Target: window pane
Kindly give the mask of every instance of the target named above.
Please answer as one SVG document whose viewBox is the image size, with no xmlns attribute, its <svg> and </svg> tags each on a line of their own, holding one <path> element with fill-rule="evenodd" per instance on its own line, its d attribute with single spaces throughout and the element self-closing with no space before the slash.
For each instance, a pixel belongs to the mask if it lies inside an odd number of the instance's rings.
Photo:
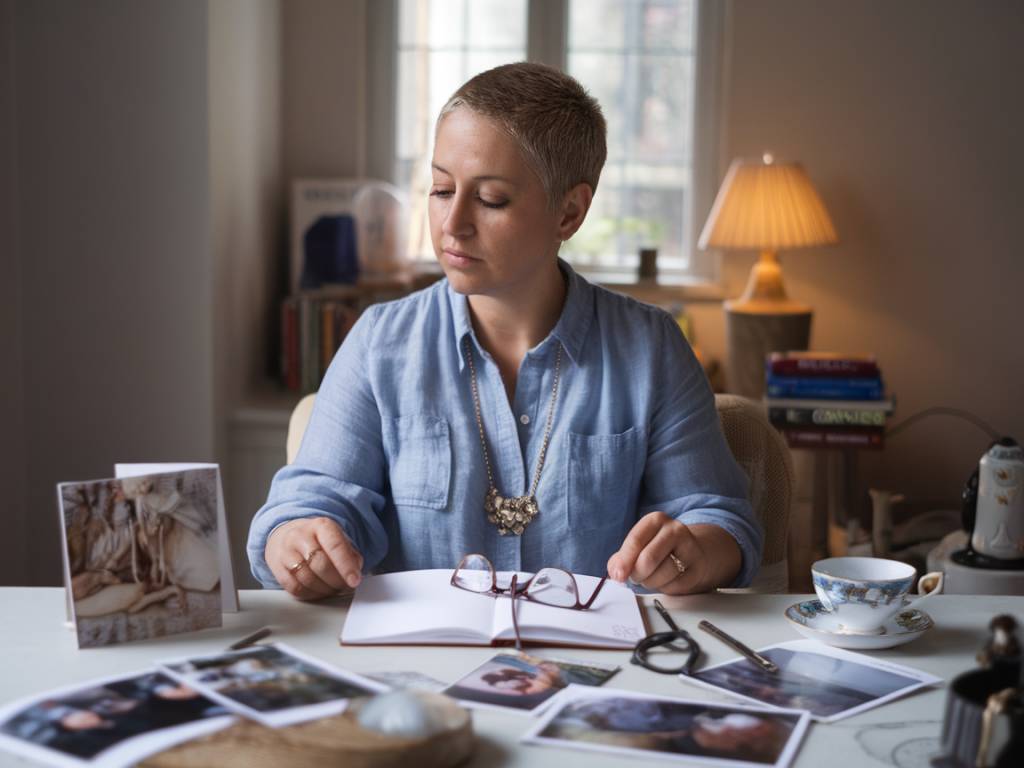
<svg viewBox="0 0 1024 768">
<path fill-rule="evenodd" d="M 569 7 L 568 49 L 575 51 L 609 49 L 621 51 L 624 47 L 626 30 L 624 8 L 629 3 L 622 0 L 570 0 Z"/>
<path fill-rule="evenodd" d="M 694 3 L 690 0 L 570 0 L 568 70 L 602 103 L 608 124 L 608 160 L 589 216 L 579 234 L 565 245 L 565 254 L 582 266 L 636 269 L 639 247 L 658 247 L 660 268 L 686 268 L 690 236 L 694 71 L 693 59 Z"/>
<path fill-rule="evenodd" d="M 525 0 L 514 2 L 507 0 L 472 0 L 469 5 L 467 44 L 474 48 L 504 48 L 522 52 L 527 37 L 526 30 L 527 17 Z"/>
</svg>

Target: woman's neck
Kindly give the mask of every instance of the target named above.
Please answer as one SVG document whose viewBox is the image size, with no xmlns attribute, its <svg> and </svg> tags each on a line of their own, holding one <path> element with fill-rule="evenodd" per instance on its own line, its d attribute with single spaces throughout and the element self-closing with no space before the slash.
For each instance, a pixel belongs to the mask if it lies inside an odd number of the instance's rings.
<svg viewBox="0 0 1024 768">
<path fill-rule="evenodd" d="M 471 320 L 479 342 L 497 362 L 502 375 L 510 402 L 514 398 L 515 381 L 519 366 L 526 353 L 546 338 L 558 322 L 567 296 L 567 282 L 556 262 L 552 263 L 553 279 L 541 281 L 533 289 L 513 295 L 492 295 L 476 294 L 468 297 Z"/>
</svg>

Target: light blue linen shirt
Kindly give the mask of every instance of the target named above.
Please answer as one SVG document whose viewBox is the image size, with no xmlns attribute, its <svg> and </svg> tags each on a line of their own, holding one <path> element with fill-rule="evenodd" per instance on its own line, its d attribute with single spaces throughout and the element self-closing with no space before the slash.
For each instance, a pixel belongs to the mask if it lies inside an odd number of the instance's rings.
<svg viewBox="0 0 1024 768">
<path fill-rule="evenodd" d="M 686 524 L 713 523 L 728 531 L 741 546 L 743 565 L 734 586 L 748 585 L 760 563 L 763 536 L 746 498 L 747 479 L 727 448 L 706 376 L 672 317 L 664 311 L 592 285 L 560 260 L 568 290 L 561 317 L 549 336 L 525 355 L 518 373 L 513 403 L 509 402 L 496 361 L 481 347 L 472 328 L 466 297 L 455 292 L 445 280 L 400 300 L 368 307 L 350 332 L 326 373 L 296 460 L 276 473 L 266 504 L 254 515 L 247 547 L 254 575 L 266 586 L 278 586 L 263 557 L 267 538 L 274 528 L 297 517 L 326 516 L 338 523 L 364 558 L 364 572 L 454 567 L 465 553 L 485 553 L 499 570 L 535 571 L 546 565 L 602 577 L 608 560 L 640 517 L 658 509 Z M 497 489 L 503 497 L 528 494 L 543 441 L 558 344 L 563 348 L 559 386 L 547 456 L 536 494 L 540 513 L 521 536 L 501 536 L 482 510 L 488 484 L 464 347 L 468 336 L 474 357 L 482 416 Z"/>
</svg>

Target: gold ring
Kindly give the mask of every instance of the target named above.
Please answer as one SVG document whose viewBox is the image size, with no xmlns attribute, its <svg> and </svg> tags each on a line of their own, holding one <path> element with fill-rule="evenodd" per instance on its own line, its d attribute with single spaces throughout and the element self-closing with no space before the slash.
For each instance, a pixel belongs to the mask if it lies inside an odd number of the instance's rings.
<svg viewBox="0 0 1024 768">
<path fill-rule="evenodd" d="M 682 560 L 673 553 L 669 552 L 668 557 L 672 562 L 676 569 L 679 575 L 681 575 L 685 573 L 688 567 Z"/>
<path fill-rule="evenodd" d="M 305 563 L 309 564 L 314 556 L 323 550 L 319 547 L 315 547 L 308 552 L 305 557 L 304 560 Z"/>
<path fill-rule="evenodd" d="M 286 569 L 289 573 L 294 574 L 298 572 L 302 568 L 308 565 L 307 560 L 302 560 L 293 564 L 286 566 Z"/>
</svg>

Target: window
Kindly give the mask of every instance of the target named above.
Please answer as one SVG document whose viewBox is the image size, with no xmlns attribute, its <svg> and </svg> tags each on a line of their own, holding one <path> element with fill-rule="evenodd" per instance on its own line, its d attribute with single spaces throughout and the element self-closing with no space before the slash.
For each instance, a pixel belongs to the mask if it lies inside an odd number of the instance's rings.
<svg viewBox="0 0 1024 768">
<path fill-rule="evenodd" d="M 528 59 L 559 66 L 577 78 L 601 102 L 608 124 L 608 158 L 587 222 L 561 251 L 578 269 L 610 279 L 635 276 L 639 248 L 652 245 L 659 249 L 659 273 L 678 279 L 711 277 L 707 255 L 695 253 L 696 228 L 710 207 L 717 178 L 717 151 L 713 144 L 721 20 L 717 3 L 701 3 L 696 0 L 398 0 L 371 4 L 371 39 L 374 45 L 393 54 L 388 62 L 380 49 L 371 62 L 376 68 L 376 109 L 371 105 L 377 163 L 372 169 L 408 192 L 412 201 L 411 248 L 425 259 L 432 259 L 425 214 L 435 115 L 453 91 L 473 74 L 503 63 Z M 383 93 L 394 94 L 392 104 L 384 104 Z"/>
</svg>

